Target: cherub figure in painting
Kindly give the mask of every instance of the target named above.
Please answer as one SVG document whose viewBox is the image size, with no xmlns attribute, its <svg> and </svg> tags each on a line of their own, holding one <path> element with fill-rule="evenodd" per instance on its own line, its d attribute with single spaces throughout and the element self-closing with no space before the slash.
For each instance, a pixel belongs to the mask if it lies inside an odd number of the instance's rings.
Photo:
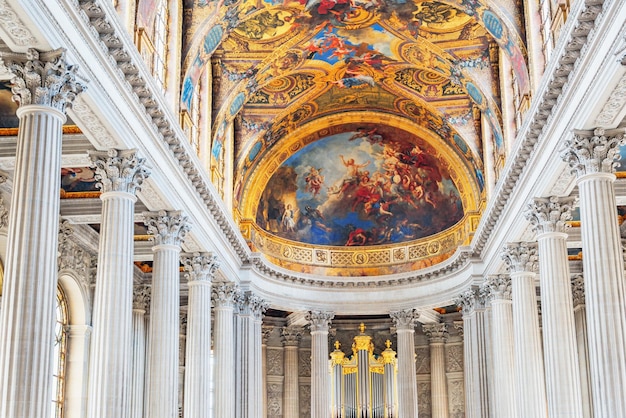
<svg viewBox="0 0 626 418">
<path fill-rule="evenodd" d="M 305 190 L 308 192 L 312 193 L 314 197 L 318 195 L 321 189 L 321 187 L 324 181 L 324 177 L 321 173 L 322 169 L 320 168 L 310 167 L 310 171 L 305 178 L 306 185 Z"/>
</svg>

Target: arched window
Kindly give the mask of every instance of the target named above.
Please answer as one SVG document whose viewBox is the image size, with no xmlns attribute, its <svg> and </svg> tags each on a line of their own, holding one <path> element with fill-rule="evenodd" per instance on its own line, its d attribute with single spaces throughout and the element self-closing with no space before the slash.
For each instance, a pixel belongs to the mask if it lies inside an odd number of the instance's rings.
<svg viewBox="0 0 626 418">
<path fill-rule="evenodd" d="M 166 75 L 167 49 L 168 17 L 167 0 L 160 0 L 155 18 L 153 36 L 154 51 L 153 58 L 153 75 L 156 80 L 165 92 L 166 86 L 165 79 Z"/>
<path fill-rule="evenodd" d="M 55 333 L 53 363 L 53 373 L 52 392 L 53 406 L 51 416 L 53 418 L 61 418 L 64 416 L 65 384 L 66 361 L 69 318 L 67 304 L 67 300 L 61 287 L 57 287 Z"/>
</svg>

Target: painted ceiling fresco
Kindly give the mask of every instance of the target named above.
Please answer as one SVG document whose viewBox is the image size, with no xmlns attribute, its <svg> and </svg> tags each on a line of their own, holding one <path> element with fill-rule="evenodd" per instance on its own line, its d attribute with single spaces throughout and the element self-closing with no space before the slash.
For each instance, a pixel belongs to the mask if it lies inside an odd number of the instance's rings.
<svg viewBox="0 0 626 418">
<path fill-rule="evenodd" d="M 182 106 L 190 107 L 201 76 L 207 68 L 211 71 L 213 115 L 211 149 L 216 165 L 222 160 L 226 142 L 235 142 L 234 204 L 236 215 L 272 236 L 304 245 L 353 247 L 382 246 L 427 239 L 465 220 L 480 204 L 464 207 L 458 185 L 446 168 L 452 160 L 440 161 L 433 156 L 443 148 L 455 154 L 455 162 L 473 186 L 473 202 L 484 201 L 484 160 L 503 165 L 505 154 L 500 107 L 500 59 L 509 60 L 517 95 L 525 95 L 530 87 L 521 30 L 519 8 L 514 1 L 470 0 L 423 1 L 409 0 L 186 0 L 185 14 L 189 27 L 184 43 L 185 57 Z M 341 132 L 329 134 L 327 120 L 361 112 L 368 115 Z M 310 142 L 302 147 L 294 147 L 294 135 L 306 126 Z M 438 141 L 420 141 L 424 130 Z M 280 162 L 272 160 L 280 152 Z"/>
<path fill-rule="evenodd" d="M 406 132 L 391 128 L 382 129 L 374 125 L 355 126 L 343 133 L 325 137 L 297 152 L 284 162 L 273 175 L 266 187 L 257 210 L 256 223 L 267 231 L 282 237 L 311 244 L 356 246 L 386 244 L 409 241 L 435 234 L 453 225 L 464 216 L 459 192 L 446 169 L 435 159 L 425 143 L 416 138 L 408 138 Z"/>
</svg>

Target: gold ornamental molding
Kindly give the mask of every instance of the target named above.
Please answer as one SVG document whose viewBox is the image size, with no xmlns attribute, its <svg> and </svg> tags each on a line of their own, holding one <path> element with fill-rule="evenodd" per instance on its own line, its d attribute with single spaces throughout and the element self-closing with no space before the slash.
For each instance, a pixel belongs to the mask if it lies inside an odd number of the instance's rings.
<svg viewBox="0 0 626 418">
<path fill-rule="evenodd" d="M 394 274 L 422 269 L 442 262 L 451 257 L 459 246 L 468 245 L 479 219 L 479 213 L 467 214 L 454 226 L 444 231 L 426 238 L 392 245 L 366 246 L 355 247 L 310 245 L 288 240 L 274 235 L 252 224 L 252 235 L 251 239 L 254 249 L 262 253 L 274 264 L 298 272 L 331 276 L 364 276 Z"/>
</svg>

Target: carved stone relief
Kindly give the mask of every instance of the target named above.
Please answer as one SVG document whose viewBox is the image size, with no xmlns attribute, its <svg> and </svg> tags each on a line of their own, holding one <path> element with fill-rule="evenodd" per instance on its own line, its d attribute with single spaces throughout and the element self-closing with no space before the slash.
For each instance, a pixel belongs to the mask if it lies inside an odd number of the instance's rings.
<svg viewBox="0 0 626 418">
<path fill-rule="evenodd" d="M 282 402 L 283 392 L 282 385 L 278 384 L 270 384 L 267 388 L 267 398 L 268 418 L 282 418 Z"/>
<path fill-rule="evenodd" d="M 417 374 L 430 374 L 430 349 L 427 345 L 426 347 L 416 347 L 416 370 Z"/>
<path fill-rule="evenodd" d="M 311 377 L 311 354 L 310 350 L 300 350 L 298 354 L 299 358 L 299 376 L 306 377 Z"/>
<path fill-rule="evenodd" d="M 430 382 L 418 382 L 418 409 L 420 418 L 432 418 L 431 401 L 431 387 Z"/>
<path fill-rule="evenodd" d="M 459 344 L 447 344 L 446 347 L 446 372 L 463 372 L 463 346 Z"/>
<path fill-rule="evenodd" d="M 462 379 L 452 379 L 448 381 L 449 418 L 465 418 L 464 397 L 464 385 Z"/>
<path fill-rule="evenodd" d="M 267 352 L 267 375 L 282 376 L 284 372 L 283 365 L 283 350 L 277 349 L 272 349 L 268 347 Z"/>
<path fill-rule="evenodd" d="M 308 385 L 300 385 L 299 391 L 300 413 L 300 418 L 311 418 L 311 387 Z"/>
</svg>

